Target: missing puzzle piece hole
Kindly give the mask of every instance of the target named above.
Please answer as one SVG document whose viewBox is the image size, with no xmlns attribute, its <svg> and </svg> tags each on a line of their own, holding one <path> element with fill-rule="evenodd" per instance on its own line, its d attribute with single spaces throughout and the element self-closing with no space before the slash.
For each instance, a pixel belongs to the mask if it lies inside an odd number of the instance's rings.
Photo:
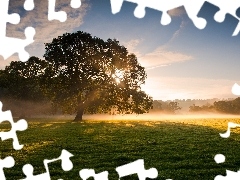
<svg viewBox="0 0 240 180">
<path fill-rule="evenodd" d="M 220 22 L 220 23 L 224 21 L 225 17 L 224 13 L 223 15 L 220 11 L 218 12 L 214 15 L 214 19 L 218 22 Z"/>
<path fill-rule="evenodd" d="M 25 33 L 26 40 L 25 40 L 27 44 L 30 44 L 34 42 L 33 37 L 35 36 L 36 32 L 34 28 L 32 27 L 27 27 L 25 30 L 24 35 Z M 30 57 L 29 53 L 25 51 L 22 51 L 18 53 L 19 57 L 19 58 L 22 62 L 26 62 L 29 58 Z"/>
<path fill-rule="evenodd" d="M 134 12 L 134 16 L 138 18 L 143 18 L 145 15 L 146 14 L 145 7 L 139 5 L 135 8 Z"/>
<path fill-rule="evenodd" d="M 28 128 L 28 124 L 26 120 L 22 119 L 18 121 L 17 120 L 16 126 L 18 126 L 18 130 L 21 131 L 23 131 L 27 129 Z"/>
<path fill-rule="evenodd" d="M 33 40 L 34 35 L 35 37 L 36 32 L 34 28 L 32 27 L 28 27 L 24 30 L 26 31 L 24 32 L 27 39 L 29 38 L 29 39 Z"/>
<path fill-rule="evenodd" d="M 13 24 L 18 24 L 20 22 L 20 18 L 19 14 L 15 13 L 11 14 L 10 14 L 8 18 L 7 18 L 10 23 Z"/>
<path fill-rule="evenodd" d="M 119 12 L 120 12 L 120 11 L 122 7 L 122 3 L 123 5 L 124 0 L 110 0 L 112 13 L 115 14 Z"/>
<path fill-rule="evenodd" d="M 30 164 L 25 164 L 22 169 L 23 173 L 27 176 L 29 176 L 33 174 L 33 170 L 34 170 L 32 165 Z"/>
<path fill-rule="evenodd" d="M 170 24 L 171 20 L 171 19 L 170 15 L 165 12 L 163 12 L 160 23 L 163 25 L 167 25 Z"/>
<path fill-rule="evenodd" d="M 199 17 L 199 18 L 195 20 L 197 22 L 193 22 L 195 26 L 199 29 L 204 29 L 206 27 L 207 23 L 208 22 L 204 19 Z"/>
<path fill-rule="evenodd" d="M 214 159 L 217 164 L 224 163 L 225 161 L 225 156 L 221 154 L 216 154 L 218 155 L 215 155 Z"/>
<path fill-rule="evenodd" d="M 2 162 L 4 162 L 4 167 L 6 168 L 10 168 L 14 166 L 15 165 L 15 161 L 12 156 L 7 156 L 9 157 L 4 158 L 6 159 L 0 160 Z"/>
<path fill-rule="evenodd" d="M 81 5 L 81 0 L 71 0 L 71 4 L 70 4 L 72 8 L 79 8 Z"/>
<path fill-rule="evenodd" d="M 34 9 L 34 0 L 25 0 L 24 7 L 25 10 L 30 11 Z"/>
</svg>

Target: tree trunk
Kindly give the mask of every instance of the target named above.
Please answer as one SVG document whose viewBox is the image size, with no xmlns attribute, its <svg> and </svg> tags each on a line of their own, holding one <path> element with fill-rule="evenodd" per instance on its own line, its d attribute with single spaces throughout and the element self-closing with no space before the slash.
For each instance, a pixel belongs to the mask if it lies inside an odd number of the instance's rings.
<svg viewBox="0 0 240 180">
<path fill-rule="evenodd" d="M 75 117 L 74 122 L 79 122 L 83 120 L 82 118 L 84 111 L 83 103 L 80 103 L 78 107 L 77 113 Z"/>
</svg>

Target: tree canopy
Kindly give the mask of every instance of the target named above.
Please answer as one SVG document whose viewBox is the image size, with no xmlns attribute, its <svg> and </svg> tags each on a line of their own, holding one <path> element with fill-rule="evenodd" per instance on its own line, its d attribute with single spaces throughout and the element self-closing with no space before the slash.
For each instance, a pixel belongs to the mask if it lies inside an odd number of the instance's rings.
<svg viewBox="0 0 240 180">
<path fill-rule="evenodd" d="M 4 103 L 4 107 L 9 107 L 10 105 L 12 111 L 15 115 L 18 114 L 21 118 L 25 118 L 25 116 L 36 114 L 41 114 L 47 112 L 51 113 L 50 102 L 46 98 L 42 92 L 40 84 L 39 84 L 41 76 L 44 72 L 44 70 L 48 64 L 47 62 L 36 57 L 32 57 L 26 62 L 16 61 L 12 61 L 9 66 L 6 66 L 4 70 L 0 70 L 0 98 Z"/>
<path fill-rule="evenodd" d="M 40 88 L 39 81 L 41 76 L 44 72 L 44 70 L 47 66 L 47 62 L 44 61 L 36 57 L 30 57 L 28 61 L 26 62 L 16 61 L 12 61 L 9 66 L 6 66 L 5 69 L 0 71 L 0 85 L 2 93 L 2 95 L 13 98 L 23 100 L 43 100 L 44 96 Z"/>
<path fill-rule="evenodd" d="M 107 112 L 114 108 L 119 113 L 134 113 L 141 114 L 147 112 L 152 106 L 152 98 L 142 91 L 141 90 L 141 85 L 144 84 L 147 76 L 144 68 L 139 64 L 135 55 L 128 52 L 124 46 L 120 45 L 118 41 L 114 39 L 109 39 L 105 41 L 99 38 L 91 36 L 89 33 L 79 31 L 74 33 L 67 33 L 52 40 L 52 42 L 45 44 L 45 50 L 44 58 L 48 63 L 48 67 L 44 70 L 44 74 L 41 83 L 42 88 L 45 94 L 57 107 L 61 107 L 62 110 L 67 113 L 73 113 L 77 112 L 76 121 L 81 120 L 84 112 L 91 113 L 102 113 Z"/>
</svg>

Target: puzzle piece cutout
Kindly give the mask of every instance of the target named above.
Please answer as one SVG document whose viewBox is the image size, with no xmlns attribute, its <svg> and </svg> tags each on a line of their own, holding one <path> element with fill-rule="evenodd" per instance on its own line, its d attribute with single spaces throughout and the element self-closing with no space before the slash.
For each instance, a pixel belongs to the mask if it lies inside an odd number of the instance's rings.
<svg viewBox="0 0 240 180">
<path fill-rule="evenodd" d="M 231 122 L 228 122 L 228 127 L 226 132 L 224 133 L 220 133 L 220 136 L 223 138 L 228 138 L 230 136 L 231 128 L 233 128 L 240 127 L 240 124 L 235 123 Z"/>
<path fill-rule="evenodd" d="M 240 178 L 240 171 L 234 172 L 235 171 L 226 170 L 226 176 L 219 175 L 214 178 L 214 180 L 239 180 Z"/>
<path fill-rule="evenodd" d="M 108 180 L 108 171 L 105 171 L 97 174 L 96 175 L 95 170 L 91 169 L 82 169 L 79 173 L 80 176 L 83 180 L 87 180 L 88 178 L 93 177 L 94 179 L 95 180 Z"/>
<path fill-rule="evenodd" d="M 139 180 L 146 180 L 146 178 L 150 178 L 151 179 L 157 178 L 158 174 L 158 172 L 156 168 L 151 168 L 147 170 L 145 169 L 144 165 L 144 161 L 142 158 L 131 163 L 121 166 L 117 167 L 116 170 L 117 171 L 119 175 L 119 180 L 122 176 L 123 177 L 135 174 L 139 175 L 138 176 Z"/>
<path fill-rule="evenodd" d="M 225 161 L 225 156 L 221 154 L 216 154 L 218 155 L 215 155 L 214 159 L 217 164 L 222 163 L 226 162 Z"/>
<path fill-rule="evenodd" d="M 29 11 L 33 10 L 35 6 L 34 5 L 34 0 L 25 0 L 24 7 L 25 10 Z"/>
<path fill-rule="evenodd" d="M 7 22 L 11 23 L 12 24 L 17 24 L 20 22 L 20 18 L 19 14 L 13 13 L 15 14 L 8 14 L 9 0 L 1 0 L 0 3 L 0 51 L 0 55 L 2 55 L 4 59 L 8 58 L 16 52 L 17 52 L 21 61 L 27 61 L 29 57 L 29 54 L 25 51 L 25 47 L 34 42 L 33 38 L 35 34 L 35 29 L 31 27 L 27 27 L 25 30 L 25 35 L 26 39 L 20 39 L 16 38 L 6 37 L 6 28 Z"/>
<path fill-rule="evenodd" d="M 134 15 L 138 18 L 143 18 L 145 15 L 145 7 L 150 8 L 155 10 L 162 11 L 162 15 L 160 23 L 163 25 L 168 25 L 171 21 L 171 17 L 168 13 L 168 11 L 176 8 L 182 6 L 184 7 L 188 16 L 193 22 L 196 27 L 200 29 L 206 28 L 205 27 L 207 23 L 207 22 L 204 18 L 198 17 L 198 14 L 203 5 L 206 1 L 206 0 L 200 0 L 196 1 L 190 0 L 160 0 L 162 1 L 154 0 L 111 0 L 111 6 L 113 15 L 119 12 L 120 12 L 122 6 L 124 1 L 126 1 L 137 4 L 137 6 L 134 12 Z M 218 22 L 223 22 L 225 19 L 226 14 L 230 14 L 240 21 L 240 17 L 237 16 L 236 12 L 237 10 L 240 6 L 240 0 L 227 0 L 229 1 L 221 0 L 207 0 L 210 3 L 214 5 L 219 7 L 221 9 L 215 14 L 214 19 Z M 239 33 L 240 29 L 240 24 L 239 22 L 233 34 L 233 36 L 235 36 Z"/>
<path fill-rule="evenodd" d="M 17 133 L 15 132 L 19 131 L 23 131 L 27 129 L 28 125 L 26 120 L 22 119 L 16 122 L 13 121 L 13 117 L 12 116 L 11 111 L 7 111 L 3 112 L 2 109 L 2 102 L 0 102 L 0 123 L 2 123 L 4 121 L 8 121 L 11 125 L 12 127 L 10 131 L 6 132 L 0 132 L 0 136 L 2 140 L 3 141 L 9 139 L 13 139 L 13 147 L 15 150 L 19 150 L 23 148 L 23 145 L 20 145 L 18 140 Z"/>
<path fill-rule="evenodd" d="M 35 30 L 33 27 L 27 27 L 24 32 L 26 39 L 21 39 L 9 37 L 6 37 L 6 26 L 8 22 L 12 24 L 17 24 L 20 22 L 20 18 L 19 14 L 16 13 L 12 14 L 8 14 L 9 2 L 9 0 L 1 0 L 0 3 L 0 56 L 1 54 L 5 60 L 15 53 L 18 53 L 19 59 L 24 62 L 28 60 L 30 56 L 28 52 L 26 52 L 25 47 L 29 45 L 34 42 Z M 49 21 L 54 20 L 58 20 L 62 22 L 66 21 L 67 17 L 67 13 L 63 11 L 56 12 L 55 10 L 55 6 L 56 0 L 48 0 L 48 19 Z M 30 11 L 34 9 L 34 0 L 25 0 L 24 6 L 23 6 L 25 10 Z M 72 8 L 79 8 L 81 5 L 81 0 L 71 0 L 70 4 Z"/>
<path fill-rule="evenodd" d="M 28 164 L 24 165 L 22 169 L 24 174 L 26 175 L 26 178 L 21 180 L 51 180 L 50 173 L 49 169 L 48 164 L 61 160 L 61 166 L 64 171 L 70 171 L 73 167 L 72 161 L 70 159 L 73 155 L 67 151 L 63 149 L 60 156 L 58 158 L 50 160 L 45 159 L 43 162 L 46 170 L 46 172 L 41 174 L 35 175 L 33 175 L 34 168 L 33 167 L 31 164 Z"/>
<path fill-rule="evenodd" d="M 56 0 L 49 0 L 48 9 L 48 20 L 50 21 L 55 20 L 59 20 L 61 22 L 65 22 L 67 19 L 67 13 L 64 11 L 60 11 L 56 12 L 55 9 Z M 70 4 L 72 8 L 79 8 L 81 5 L 81 0 L 71 0 L 71 3 Z"/>
<path fill-rule="evenodd" d="M 15 162 L 15 161 L 12 156 L 9 156 L 5 158 L 3 159 L 4 160 L 0 159 L 0 178 L 1 180 L 5 180 L 6 178 L 4 173 L 3 168 L 10 168 L 14 166 Z"/>
<path fill-rule="evenodd" d="M 236 83 L 235 83 L 232 88 L 232 93 L 235 95 L 240 96 L 240 86 Z"/>
</svg>

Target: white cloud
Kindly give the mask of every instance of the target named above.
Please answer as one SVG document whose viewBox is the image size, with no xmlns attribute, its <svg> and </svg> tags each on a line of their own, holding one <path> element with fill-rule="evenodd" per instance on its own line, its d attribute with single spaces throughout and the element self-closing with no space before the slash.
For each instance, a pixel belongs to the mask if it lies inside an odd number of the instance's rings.
<svg viewBox="0 0 240 180">
<path fill-rule="evenodd" d="M 137 50 L 137 47 L 141 42 L 143 40 L 139 39 L 132 39 L 132 40 L 125 42 L 123 42 L 123 44 L 127 49 L 129 53 L 134 53 L 137 57 L 141 56 L 141 52 L 140 54 L 139 50 Z"/>
<path fill-rule="evenodd" d="M 162 100 L 186 99 L 197 99 L 224 98 L 228 98 L 235 97 L 231 92 L 232 85 L 237 82 L 233 80 L 223 79 L 212 79 L 202 78 L 180 77 L 148 77 L 146 81 L 146 84 L 142 87 L 144 91 L 145 91 L 155 99 Z"/>
<path fill-rule="evenodd" d="M 185 28 L 189 21 L 189 18 L 186 19 L 183 15 L 186 15 L 186 12 L 184 8 L 182 7 L 178 7 L 180 8 L 176 8 L 172 10 L 168 11 L 168 14 L 172 17 L 176 17 L 181 18 L 181 23 L 179 29 L 174 32 L 174 33 L 166 45 L 167 45 L 173 42 Z"/>
<path fill-rule="evenodd" d="M 182 62 L 187 61 L 193 59 L 193 57 L 189 55 L 178 52 L 167 50 L 163 47 L 158 47 L 158 48 L 154 50 L 154 51 L 144 55 L 139 58 L 139 62 L 140 62 L 142 66 L 149 68 L 152 67 L 150 68 L 169 65 L 173 63 Z"/>
<path fill-rule="evenodd" d="M 168 43 L 170 43 L 174 41 L 179 35 L 183 30 L 185 27 L 187 23 L 187 21 L 182 20 L 180 26 L 178 30 L 176 31 L 175 32 L 170 39 Z"/>
<path fill-rule="evenodd" d="M 127 48 L 130 53 L 134 53 L 138 58 L 138 60 L 142 66 L 143 66 L 148 70 L 154 69 L 156 68 L 168 66 L 174 63 L 187 61 L 192 59 L 194 58 L 190 55 L 185 54 L 180 52 L 172 51 L 167 49 L 168 45 L 166 45 L 158 47 L 153 51 L 146 54 L 142 54 L 139 49 L 140 47 L 141 49 L 141 42 L 143 42 L 143 40 L 141 39 L 132 39 L 132 40 L 125 42 L 123 42 L 123 45 Z M 173 36 L 177 36 L 176 32 Z"/>
<path fill-rule="evenodd" d="M 134 53 L 138 58 L 138 60 L 142 66 L 146 68 L 146 70 L 149 70 L 157 68 L 162 67 L 168 66 L 174 63 L 182 62 L 187 61 L 193 59 L 192 55 L 188 55 L 183 53 L 170 50 L 168 43 L 162 46 L 158 47 L 153 51 L 146 54 L 142 54 L 139 50 L 138 48 L 141 48 L 141 43 L 144 41 L 141 39 L 132 39 L 132 40 L 125 42 L 123 42 L 123 45 L 127 48 L 130 53 Z M 175 32 L 169 42 L 175 38 L 179 33 L 184 26 L 185 25 L 183 20 L 179 30 Z"/>
<path fill-rule="evenodd" d="M 144 69 L 149 70 L 150 70 L 161 67 L 165 67 L 170 65 L 172 64 L 162 64 L 164 65 L 159 65 L 147 67 Z"/>
</svg>

